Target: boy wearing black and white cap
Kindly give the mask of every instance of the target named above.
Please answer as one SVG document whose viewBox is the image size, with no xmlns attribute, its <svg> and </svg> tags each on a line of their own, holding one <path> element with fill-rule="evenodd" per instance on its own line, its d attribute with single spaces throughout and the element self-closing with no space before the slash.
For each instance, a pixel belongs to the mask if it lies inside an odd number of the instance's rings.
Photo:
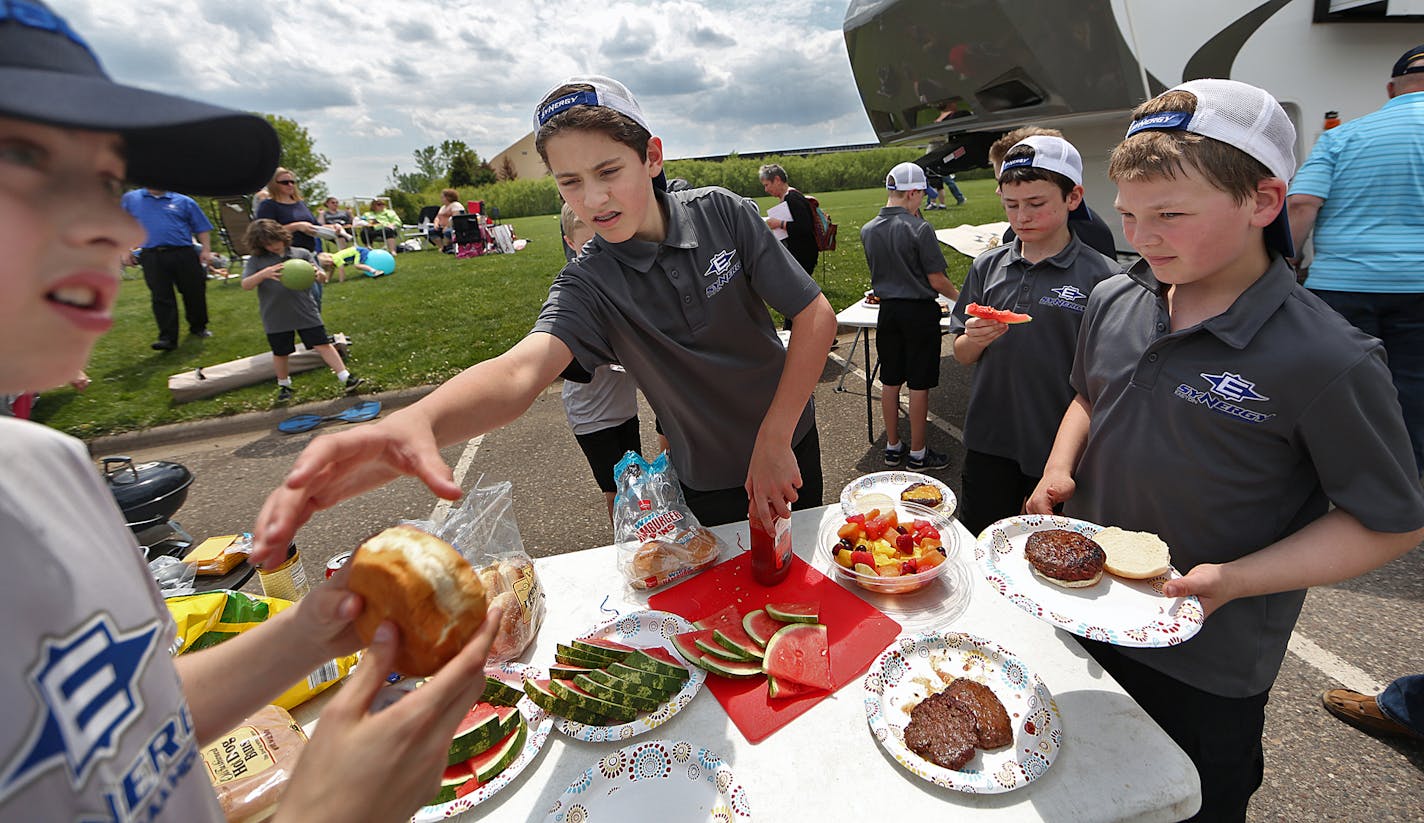
<svg viewBox="0 0 1424 823">
<path fill-rule="evenodd" d="M 947 467 L 948 457 L 927 447 L 928 391 L 938 385 L 941 343 L 939 295 L 956 300 L 960 292 L 945 276 L 946 265 L 932 226 L 918 216 L 927 188 L 926 174 L 918 164 L 906 162 L 896 165 L 886 177 L 887 203 L 876 216 L 862 227 L 861 237 L 875 293 L 880 299 L 875 337 L 882 387 L 881 402 L 886 434 L 884 464 L 894 467 L 906 462 L 907 450 L 899 439 L 898 426 L 900 386 L 908 384 L 911 437 L 907 456 L 910 469 L 931 470 Z"/>
<path fill-rule="evenodd" d="M 665 192 L 662 148 L 628 89 L 610 77 L 575 77 L 546 94 L 535 110 L 536 143 L 565 202 L 597 235 L 581 257 L 567 264 L 555 280 L 532 332 L 503 355 L 471 367 L 417 403 L 362 431 L 318 439 L 299 459 L 284 488 L 273 494 L 258 525 L 259 553 L 282 551 L 290 534 L 312 512 L 404 473 L 417 475 L 441 497 L 460 496 L 436 445 L 464 440 L 513 420 L 559 375 L 584 382 L 598 366 L 618 362 L 632 375 L 661 422 L 689 507 L 705 525 L 761 517 L 819 505 L 821 495 L 820 451 L 811 396 L 835 336 L 835 315 L 819 288 L 770 232 L 752 203 L 721 188 Z M 782 347 L 766 305 L 795 320 L 790 343 Z M 347 467 L 336 473 L 326 470 L 337 462 Z"/>
<path fill-rule="evenodd" d="M 964 431 L 966 453 L 958 518 L 975 535 L 1001 518 L 1018 515 L 1042 475 L 1058 424 L 1075 393 L 1068 381 L 1079 328 L 1089 295 L 1099 282 L 1122 271 L 1116 262 L 1092 249 L 1069 229 L 1070 214 L 1082 201 L 1082 164 L 1078 151 L 1062 137 L 1034 134 L 1010 148 L 999 172 L 999 193 L 1016 240 L 983 253 L 972 264 L 951 319 L 954 355 L 960 363 L 975 366 Z M 1014 325 L 966 314 L 970 302 L 1030 315 L 1033 322 Z"/>
<path fill-rule="evenodd" d="M 363 607 L 339 575 L 264 625 L 211 649 L 170 658 L 176 627 L 115 502 L 79 441 L 28 421 L 0 417 L 0 535 L 4 541 L 6 572 L 0 587 L 0 704 L 0 820 L 151 820 L 199 823 L 225 819 L 198 751 L 318 667 L 359 647 L 350 623 Z M 119 289 L 119 257 L 145 237 L 141 226 L 120 207 L 123 182 L 216 195 L 247 193 L 261 186 L 277 163 L 278 136 L 261 117 L 116 84 L 68 23 L 34 0 L 0 0 L 0 281 L 0 393 L 47 388 L 74 378 L 100 336 L 111 327 Z M 495 614 L 483 634 L 432 682 L 438 692 L 375 716 L 366 713 L 395 657 L 397 641 L 388 625 L 369 649 L 362 667 L 328 706 L 283 795 L 277 820 L 406 820 L 426 800 L 445 760 L 448 737 L 480 693 L 482 667 L 498 618 Z"/>
<path fill-rule="evenodd" d="M 1198 596 L 1207 619 L 1198 635 L 1180 645 L 1144 650 L 1080 641 L 1192 758 L 1202 778 L 1202 820 L 1243 820 L 1249 798 L 1262 781 L 1264 708 L 1308 587 L 1358 576 L 1410 550 L 1424 535 L 1424 497 L 1379 341 L 1362 334 L 1297 282 L 1285 259 L 1293 251 L 1282 205 L 1294 166 L 1294 129 L 1280 105 L 1263 90 L 1228 80 L 1195 80 L 1139 106 L 1125 141 L 1114 150 L 1109 169 L 1127 237 L 1144 261 L 1094 290 L 1083 322 L 1071 379 L 1077 394 L 1064 417 L 1043 477 L 1027 508 L 1041 514 L 1064 502 L 1068 514 L 1093 522 L 1159 533 L 1184 577 L 1163 584 L 1166 597 Z"/>
</svg>

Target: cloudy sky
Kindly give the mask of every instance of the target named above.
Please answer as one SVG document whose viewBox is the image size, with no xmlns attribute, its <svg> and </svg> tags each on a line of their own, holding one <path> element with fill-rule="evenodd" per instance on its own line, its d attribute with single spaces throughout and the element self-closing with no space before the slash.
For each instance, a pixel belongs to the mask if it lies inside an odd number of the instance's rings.
<svg viewBox="0 0 1424 823">
<path fill-rule="evenodd" d="M 875 141 L 854 88 L 841 30 L 848 0 L 649 0 L 598 2 L 567 0 L 300 0 L 278 3 L 271 0 L 49 0 L 88 39 L 112 76 L 126 83 L 186 94 L 206 101 L 293 118 L 307 129 L 332 166 L 322 178 L 337 196 L 369 195 L 385 187 L 393 164 L 413 171 L 412 150 L 448 139 L 463 140 L 485 159 L 529 133 L 532 108 L 544 92 L 574 73 L 604 73 L 630 86 L 672 158 Z"/>
</svg>

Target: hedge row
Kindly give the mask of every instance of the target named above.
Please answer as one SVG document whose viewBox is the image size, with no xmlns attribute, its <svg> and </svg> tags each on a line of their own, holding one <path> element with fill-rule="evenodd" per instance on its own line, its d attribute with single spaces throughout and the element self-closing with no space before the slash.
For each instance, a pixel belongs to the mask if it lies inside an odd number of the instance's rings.
<svg viewBox="0 0 1424 823">
<path fill-rule="evenodd" d="M 809 193 L 859 189 L 882 185 L 887 171 L 897 163 L 914 160 L 924 153 L 921 147 L 888 147 L 858 151 L 804 156 L 780 155 L 752 159 L 732 155 L 721 161 L 697 160 L 672 160 L 665 165 L 669 178 L 684 178 L 694 187 L 718 185 L 744 196 L 764 196 L 758 173 L 764 163 L 777 163 L 785 168 L 792 186 Z M 536 179 L 519 179 L 476 187 L 462 187 L 460 191 L 462 201 L 479 200 L 498 207 L 501 219 L 558 213 L 562 202 L 551 177 L 546 176 Z M 389 191 L 393 206 L 404 218 L 413 219 L 422 203 L 440 203 L 440 186 L 415 195 Z M 971 172 L 960 177 L 971 178 L 979 175 Z"/>
</svg>

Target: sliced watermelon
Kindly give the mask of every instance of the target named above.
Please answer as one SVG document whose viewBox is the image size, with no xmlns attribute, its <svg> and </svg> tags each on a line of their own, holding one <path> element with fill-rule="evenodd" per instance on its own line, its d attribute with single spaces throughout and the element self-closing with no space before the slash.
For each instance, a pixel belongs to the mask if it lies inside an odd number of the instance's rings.
<svg viewBox="0 0 1424 823">
<path fill-rule="evenodd" d="M 704 617 L 693 624 L 697 628 L 706 630 L 722 628 L 735 625 L 740 627 L 741 619 L 741 614 L 734 605 L 729 605 L 718 612 Z"/>
<path fill-rule="evenodd" d="M 715 638 L 717 630 L 704 630 L 707 636 L 695 640 L 694 645 L 703 653 L 703 657 L 733 662 L 749 662 L 751 656 L 730 649 L 718 642 Z"/>
<path fill-rule="evenodd" d="M 550 713 L 577 722 L 597 726 L 608 725 L 608 720 L 597 713 L 566 703 L 551 691 L 550 680 L 526 680 L 524 689 L 533 702 Z"/>
<path fill-rule="evenodd" d="M 589 645 L 581 645 L 581 641 L 574 641 L 573 645 L 556 644 L 556 660 L 560 662 L 597 667 L 621 660 L 627 655 Z"/>
<path fill-rule="evenodd" d="M 772 635 L 783 626 L 783 622 L 771 617 L 762 608 L 749 613 L 742 618 L 742 626 L 747 635 L 759 646 L 764 648 Z"/>
<path fill-rule="evenodd" d="M 619 648 L 607 647 L 600 642 L 592 639 L 576 639 L 570 645 L 574 650 L 591 658 L 603 660 L 609 663 L 621 661 L 635 650 L 630 647 L 622 646 L 622 644 L 613 644 Z"/>
<path fill-rule="evenodd" d="M 608 673 L 630 682 L 654 687 L 665 691 L 670 694 L 680 690 L 686 677 L 679 677 L 661 674 L 617 663 L 611 665 L 605 669 Z"/>
<path fill-rule="evenodd" d="M 527 737 L 528 727 L 522 716 L 517 713 L 518 721 L 509 733 L 482 753 L 446 768 L 442 774 L 440 790 L 432 804 L 445 803 L 470 793 L 491 781 L 514 761 L 522 750 Z"/>
<path fill-rule="evenodd" d="M 638 650 L 621 663 L 627 666 L 667 677 L 673 677 L 685 681 L 690 675 L 686 667 L 678 662 L 665 648 L 658 647 Z"/>
<path fill-rule="evenodd" d="M 662 701 L 647 696 L 627 693 L 585 675 L 579 675 L 572 680 L 575 685 L 592 695 L 616 705 L 647 712 L 655 711 L 660 705 Z"/>
<path fill-rule="evenodd" d="M 774 699 L 782 699 L 800 697 L 805 695 L 823 693 L 825 689 L 805 685 L 786 680 L 779 680 L 774 677 L 768 676 L 768 697 Z"/>
<path fill-rule="evenodd" d="M 782 623 L 809 623 L 813 624 L 819 622 L 819 602 L 810 602 L 808 603 L 770 603 L 766 605 L 765 610 L 768 616 Z"/>
<path fill-rule="evenodd" d="M 759 662 L 738 662 L 724 661 L 712 658 L 704 658 L 704 667 L 711 673 L 730 678 L 744 678 L 760 676 L 764 673 Z"/>
<path fill-rule="evenodd" d="M 549 669 L 550 676 L 562 679 L 570 679 L 579 674 L 586 674 L 600 669 L 597 667 L 568 665 L 557 663 Z"/>
<path fill-rule="evenodd" d="M 1033 319 L 1030 315 L 978 304 L 971 302 L 965 309 L 967 314 L 983 319 L 1010 324 L 1017 324 L 1029 322 Z"/>
<path fill-rule="evenodd" d="M 594 670 L 585 675 L 590 679 L 626 694 L 651 698 L 660 703 L 666 700 L 673 692 L 654 686 L 635 683 L 624 679 L 602 670 Z"/>
<path fill-rule="evenodd" d="M 828 690 L 832 688 L 826 627 L 821 624 L 792 623 L 779 630 L 771 639 L 766 649 L 763 667 L 765 672 L 779 681 L 789 681 Z"/>
<path fill-rule="evenodd" d="M 596 638 L 590 637 L 575 641 L 573 645 L 577 646 L 581 644 L 589 645 L 610 651 L 621 653 L 625 655 L 636 651 L 636 647 L 631 646 L 613 641 L 606 638 Z"/>
<path fill-rule="evenodd" d="M 447 762 L 452 765 L 467 760 L 504 737 L 517 725 L 519 716 L 518 709 L 510 706 L 495 706 L 485 702 L 479 702 L 470 710 L 455 731 L 448 753 Z"/>
<path fill-rule="evenodd" d="M 675 651 L 688 662 L 699 667 L 703 667 L 702 661 L 705 655 L 705 651 L 696 641 L 710 642 L 714 630 L 699 630 L 675 635 L 672 640 Z"/>
<path fill-rule="evenodd" d="M 442 774 L 440 790 L 432 804 L 443 803 L 453 799 L 461 786 L 473 779 L 473 772 L 467 759 L 448 766 Z"/>
<path fill-rule="evenodd" d="M 737 625 L 717 628 L 713 630 L 716 642 L 745 660 L 759 662 L 763 654 L 762 647 L 754 641 L 742 627 L 740 620 Z"/>
<path fill-rule="evenodd" d="M 486 674 L 484 690 L 481 697 L 481 701 L 497 706 L 515 706 L 524 695 L 522 688 L 522 679 L 518 681 L 518 686 L 513 682 L 507 681 L 501 677 Z"/>
<path fill-rule="evenodd" d="M 553 694 L 567 703 L 597 714 L 619 723 L 631 722 L 636 716 L 637 710 L 605 700 L 590 693 L 571 681 L 551 679 L 550 688 Z"/>
</svg>

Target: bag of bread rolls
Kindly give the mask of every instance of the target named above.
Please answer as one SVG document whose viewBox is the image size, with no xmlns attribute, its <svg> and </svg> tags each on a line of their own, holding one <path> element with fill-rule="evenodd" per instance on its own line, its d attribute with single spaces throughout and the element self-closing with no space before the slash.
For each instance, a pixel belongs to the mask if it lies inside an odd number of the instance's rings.
<svg viewBox="0 0 1424 823">
<path fill-rule="evenodd" d="M 501 624 L 488 657 L 489 664 L 508 662 L 522 653 L 537 633 L 545 613 L 545 595 L 530 558 L 524 549 L 513 510 L 512 483 L 504 481 L 481 487 L 482 477 L 441 523 L 426 521 L 406 521 L 450 543 L 479 573 L 489 606 L 499 605 L 502 610 Z"/>
<path fill-rule="evenodd" d="M 643 590 L 657 588 L 700 571 L 715 563 L 725 545 L 714 533 L 702 526 L 686 504 L 675 472 L 665 452 L 649 463 L 638 453 L 628 451 L 615 469 L 617 488 L 614 507 L 614 528 L 620 570 L 632 588 Z"/>
</svg>

